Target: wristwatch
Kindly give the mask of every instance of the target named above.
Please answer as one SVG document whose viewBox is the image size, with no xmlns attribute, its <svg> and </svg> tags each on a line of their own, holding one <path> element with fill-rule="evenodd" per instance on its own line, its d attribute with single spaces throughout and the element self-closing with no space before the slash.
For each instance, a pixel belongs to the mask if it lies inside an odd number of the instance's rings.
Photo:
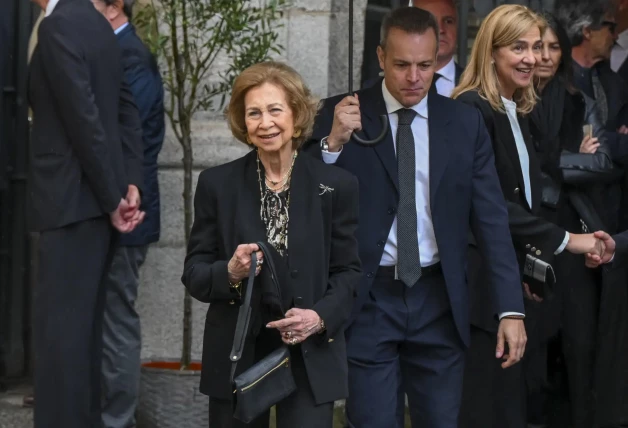
<svg viewBox="0 0 628 428">
<path fill-rule="evenodd" d="M 327 142 L 328 138 L 328 136 L 325 137 L 320 140 L 320 147 L 322 151 L 324 151 L 328 152 L 329 150 L 329 146 Z"/>
</svg>

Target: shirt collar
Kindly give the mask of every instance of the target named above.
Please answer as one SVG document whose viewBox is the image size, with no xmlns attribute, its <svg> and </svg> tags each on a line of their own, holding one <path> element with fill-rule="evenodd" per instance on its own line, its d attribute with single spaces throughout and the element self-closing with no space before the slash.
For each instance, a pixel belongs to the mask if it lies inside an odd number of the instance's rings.
<svg viewBox="0 0 628 428">
<path fill-rule="evenodd" d="M 123 31 L 129 24 L 129 22 L 127 22 L 123 24 L 115 30 L 114 29 L 114 34 L 116 35 Z"/>
<path fill-rule="evenodd" d="M 385 78 L 382 82 L 382 92 L 388 115 L 401 109 L 405 108 L 399 101 L 395 99 L 393 95 L 390 93 L 385 84 Z M 415 111 L 420 117 L 427 119 L 428 117 L 428 111 L 427 104 L 428 94 L 417 104 L 408 108 Z"/>
<path fill-rule="evenodd" d="M 49 0 L 45 12 L 45 17 L 48 17 L 53 11 L 57 4 L 58 4 L 59 0 Z"/>
<path fill-rule="evenodd" d="M 616 44 L 625 49 L 628 49 L 628 30 L 624 30 L 623 32 L 619 34 L 617 40 L 616 39 Z"/>
<path fill-rule="evenodd" d="M 439 70 L 436 72 L 441 75 L 441 78 L 445 78 L 447 80 L 451 82 L 455 81 L 456 68 L 454 59 L 452 56 L 452 59 L 443 67 Z"/>
<path fill-rule="evenodd" d="M 509 100 L 502 96 L 501 95 L 501 99 L 506 109 L 516 110 L 517 106 L 515 101 Z"/>
</svg>

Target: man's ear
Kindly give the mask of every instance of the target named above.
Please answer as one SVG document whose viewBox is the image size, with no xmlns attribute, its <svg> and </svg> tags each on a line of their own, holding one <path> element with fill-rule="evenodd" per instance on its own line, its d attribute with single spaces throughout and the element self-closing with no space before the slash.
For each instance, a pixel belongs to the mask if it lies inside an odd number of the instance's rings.
<svg viewBox="0 0 628 428">
<path fill-rule="evenodd" d="M 383 70 L 384 70 L 385 58 L 385 51 L 380 44 L 379 46 L 378 44 L 377 51 L 377 55 L 379 63 L 380 68 Z"/>
<path fill-rule="evenodd" d="M 583 30 L 582 29 L 584 39 L 589 40 L 591 39 L 592 33 L 591 28 L 589 27 L 584 27 Z"/>
<path fill-rule="evenodd" d="M 119 17 L 120 15 L 124 13 L 123 10 L 123 0 L 118 0 L 112 5 L 107 7 L 106 16 L 109 21 L 113 21 Z"/>
</svg>

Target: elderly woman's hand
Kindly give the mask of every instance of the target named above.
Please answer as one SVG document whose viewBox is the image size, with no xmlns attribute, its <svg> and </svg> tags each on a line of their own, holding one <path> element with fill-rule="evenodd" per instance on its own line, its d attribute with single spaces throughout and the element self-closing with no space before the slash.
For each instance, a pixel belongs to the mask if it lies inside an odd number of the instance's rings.
<svg viewBox="0 0 628 428">
<path fill-rule="evenodd" d="M 289 345 L 294 345 L 302 342 L 307 339 L 310 335 L 315 334 L 321 331 L 321 319 L 315 311 L 307 309 L 292 308 L 285 314 L 286 318 L 267 324 L 267 328 L 277 328 L 281 334 L 283 342 Z"/>
<path fill-rule="evenodd" d="M 236 283 L 248 277 L 251 263 L 251 253 L 258 252 L 257 257 L 256 277 L 259 273 L 263 262 L 263 253 L 259 249 L 258 244 L 240 244 L 237 248 L 227 266 L 229 281 L 232 283 Z"/>
</svg>

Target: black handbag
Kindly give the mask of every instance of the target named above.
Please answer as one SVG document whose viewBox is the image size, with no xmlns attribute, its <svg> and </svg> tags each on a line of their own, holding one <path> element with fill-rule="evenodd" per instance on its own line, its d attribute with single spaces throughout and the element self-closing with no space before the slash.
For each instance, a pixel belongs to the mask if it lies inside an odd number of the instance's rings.
<svg viewBox="0 0 628 428">
<path fill-rule="evenodd" d="M 623 175 L 622 170 L 614 167 L 609 155 L 604 150 L 602 145 L 595 154 L 580 153 L 575 153 L 567 151 L 563 151 L 560 156 L 559 167 L 562 173 L 564 183 L 574 185 L 585 185 L 595 183 L 607 183 L 614 182 Z"/>
<path fill-rule="evenodd" d="M 229 357 L 232 363 L 231 376 L 234 392 L 234 418 L 246 423 L 250 423 L 273 406 L 294 392 L 296 387 L 291 367 L 291 358 L 289 349 L 285 345 L 274 351 L 239 375 L 234 378 L 237 364 L 241 358 L 249 325 L 252 310 L 251 305 L 251 299 L 254 283 L 257 258 L 256 253 L 251 253 L 251 267 L 243 301 L 240 307 L 236 326 L 233 347 Z M 281 302 L 281 290 L 278 283 L 273 259 L 264 243 L 258 242 L 257 244 L 262 252 L 268 256 L 264 258 L 265 268 L 270 270 L 270 275 Z"/>
</svg>

